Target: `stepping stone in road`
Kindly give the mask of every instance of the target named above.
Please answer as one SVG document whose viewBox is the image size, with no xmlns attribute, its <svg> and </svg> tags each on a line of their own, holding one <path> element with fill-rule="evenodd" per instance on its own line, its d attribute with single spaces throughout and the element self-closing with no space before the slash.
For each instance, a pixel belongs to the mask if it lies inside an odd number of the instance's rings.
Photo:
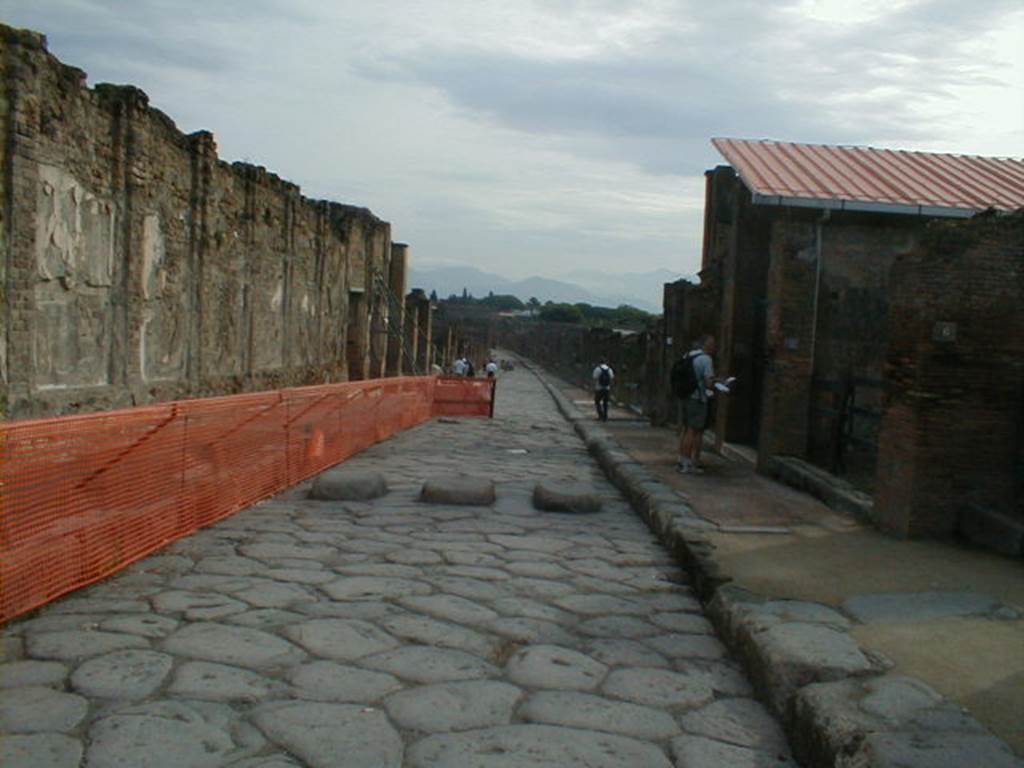
<svg viewBox="0 0 1024 768">
<path fill-rule="evenodd" d="M 386 495 L 388 491 L 387 483 L 381 474 L 373 472 L 361 472 L 342 467 L 336 467 L 323 472 L 317 476 L 309 493 L 309 498 L 318 500 L 341 501 L 366 501 Z"/>
<path fill-rule="evenodd" d="M 557 484 L 552 481 L 540 482 L 534 487 L 533 496 L 533 506 L 539 510 L 553 512 L 580 513 L 593 513 L 600 512 L 602 505 L 602 498 L 588 486 L 577 484 Z"/>
<path fill-rule="evenodd" d="M 463 476 L 449 476 L 427 481 L 423 484 L 419 501 L 434 504 L 491 506 L 496 500 L 494 483 L 490 480 Z"/>
</svg>

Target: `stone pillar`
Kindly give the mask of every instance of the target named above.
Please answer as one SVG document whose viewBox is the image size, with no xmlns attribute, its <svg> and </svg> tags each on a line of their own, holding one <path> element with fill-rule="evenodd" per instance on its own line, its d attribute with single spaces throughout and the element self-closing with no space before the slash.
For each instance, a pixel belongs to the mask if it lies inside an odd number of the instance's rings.
<svg viewBox="0 0 1024 768">
<path fill-rule="evenodd" d="M 417 297 L 418 312 L 417 319 L 419 341 L 417 351 L 417 362 L 423 374 L 430 374 L 433 358 L 432 331 L 432 320 L 433 308 L 428 297 L 420 290 Z"/>
<path fill-rule="evenodd" d="M 406 292 L 408 261 L 408 245 L 401 243 L 391 243 L 391 259 L 388 280 L 391 296 L 398 301 L 392 302 L 389 297 L 388 320 L 391 330 L 387 339 L 387 359 L 386 376 L 402 376 L 405 368 L 403 345 L 405 325 L 405 304 L 403 298 Z M 393 332 L 400 328 L 403 332 L 401 337 Z"/>
<path fill-rule="evenodd" d="M 772 225 L 769 252 L 769 265 L 766 290 L 766 349 L 768 363 L 764 384 L 758 451 L 758 468 L 765 471 L 769 459 L 777 454 L 805 458 L 807 453 L 813 357 L 812 345 L 817 258 L 816 222 L 812 215 L 778 219 Z"/>
<path fill-rule="evenodd" d="M 412 358 L 405 363 L 410 369 L 409 374 L 423 373 L 418 364 L 419 346 L 419 323 L 417 293 L 413 292 L 405 296 L 405 336 L 408 342 L 408 351 Z"/>
</svg>

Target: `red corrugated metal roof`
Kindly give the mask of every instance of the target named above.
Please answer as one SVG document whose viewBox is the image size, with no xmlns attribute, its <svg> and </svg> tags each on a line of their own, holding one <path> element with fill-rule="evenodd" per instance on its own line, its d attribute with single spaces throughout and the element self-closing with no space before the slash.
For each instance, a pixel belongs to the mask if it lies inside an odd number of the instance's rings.
<svg viewBox="0 0 1024 768">
<path fill-rule="evenodd" d="M 945 216 L 967 216 L 985 209 L 1015 210 L 1024 207 L 1024 160 L 852 147 L 716 138 L 711 142 L 733 167 L 750 190 L 756 203 Z"/>
</svg>

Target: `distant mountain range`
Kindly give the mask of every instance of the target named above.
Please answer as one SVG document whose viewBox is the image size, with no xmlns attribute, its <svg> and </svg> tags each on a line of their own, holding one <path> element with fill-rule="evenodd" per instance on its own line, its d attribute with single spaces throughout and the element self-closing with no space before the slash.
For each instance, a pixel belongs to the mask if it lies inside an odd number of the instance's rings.
<svg viewBox="0 0 1024 768">
<path fill-rule="evenodd" d="M 525 302 L 534 296 L 542 303 L 549 301 L 560 303 L 587 303 L 595 306 L 614 307 L 625 304 L 656 314 L 662 313 L 663 284 L 689 276 L 663 269 L 644 273 L 612 274 L 594 270 L 576 270 L 566 274 L 562 279 L 531 277 L 521 280 L 512 280 L 468 266 L 451 266 L 419 268 L 410 266 L 409 288 L 421 288 L 428 293 L 435 290 L 439 298 L 446 298 L 453 294 L 461 296 L 464 289 L 477 298 L 486 297 L 489 293 L 513 295 Z"/>
</svg>

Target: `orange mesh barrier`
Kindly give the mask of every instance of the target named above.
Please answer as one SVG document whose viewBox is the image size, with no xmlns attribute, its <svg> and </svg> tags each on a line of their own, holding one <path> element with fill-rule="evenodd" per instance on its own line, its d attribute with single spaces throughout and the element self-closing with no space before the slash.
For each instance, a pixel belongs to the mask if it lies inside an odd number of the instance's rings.
<svg viewBox="0 0 1024 768">
<path fill-rule="evenodd" d="M 164 403 L 127 410 L 0 424 L 0 623 L 99 579 L 193 531 L 213 523 L 313 475 L 394 434 L 438 415 L 488 415 L 493 411 L 493 380 L 403 377 Z"/>
</svg>

